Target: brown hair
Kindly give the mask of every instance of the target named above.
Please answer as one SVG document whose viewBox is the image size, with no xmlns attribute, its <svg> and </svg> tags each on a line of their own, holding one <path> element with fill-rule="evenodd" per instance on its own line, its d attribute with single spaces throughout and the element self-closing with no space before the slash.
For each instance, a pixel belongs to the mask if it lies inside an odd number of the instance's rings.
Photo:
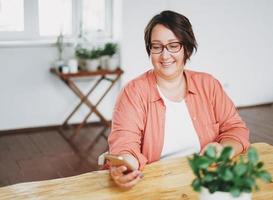
<svg viewBox="0 0 273 200">
<path fill-rule="evenodd" d="M 150 52 L 151 34 L 154 27 L 158 24 L 160 24 L 171 30 L 180 41 L 182 42 L 185 54 L 184 63 L 189 59 L 195 49 L 196 52 L 197 48 L 197 44 L 192 28 L 190 21 L 184 16 L 178 13 L 168 10 L 166 10 L 154 16 L 147 25 L 144 32 L 144 38 L 145 42 L 146 50 L 149 56 L 150 56 Z"/>
</svg>

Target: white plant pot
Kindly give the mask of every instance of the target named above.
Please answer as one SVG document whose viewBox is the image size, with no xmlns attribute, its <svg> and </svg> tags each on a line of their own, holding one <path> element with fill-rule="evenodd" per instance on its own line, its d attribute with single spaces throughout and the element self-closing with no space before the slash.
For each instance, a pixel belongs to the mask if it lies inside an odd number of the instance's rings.
<svg viewBox="0 0 273 200">
<path fill-rule="evenodd" d="M 108 61 L 108 68 L 109 70 L 113 70 L 117 69 L 117 68 L 119 64 L 119 60 L 117 56 L 113 56 L 109 58 Z"/>
<path fill-rule="evenodd" d="M 86 62 L 86 67 L 88 71 L 96 71 L 99 66 L 100 62 L 99 63 L 99 59 L 87 59 Z"/>
<path fill-rule="evenodd" d="M 222 192 L 218 191 L 211 194 L 208 189 L 204 188 L 202 188 L 201 192 L 199 198 L 200 196 L 199 200 L 251 200 L 252 198 L 252 193 L 243 193 L 238 197 L 233 197 L 230 193 L 226 192 Z"/>
<path fill-rule="evenodd" d="M 108 64 L 109 56 L 101 56 L 100 59 L 100 64 L 102 69 L 108 69 Z"/>
</svg>

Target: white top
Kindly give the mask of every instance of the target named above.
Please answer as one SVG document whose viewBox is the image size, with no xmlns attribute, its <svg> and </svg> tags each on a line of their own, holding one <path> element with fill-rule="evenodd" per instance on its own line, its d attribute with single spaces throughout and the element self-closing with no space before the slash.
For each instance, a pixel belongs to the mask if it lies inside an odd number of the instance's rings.
<svg viewBox="0 0 273 200">
<path fill-rule="evenodd" d="M 158 90 L 160 95 L 163 100 L 166 107 L 165 120 L 165 125 L 164 142 L 163 149 L 161 155 L 161 159 L 163 158 L 178 157 L 187 156 L 200 151 L 200 144 L 199 139 L 192 122 L 191 118 L 184 100 L 180 102 L 175 102 L 170 100 L 164 96 L 158 86 Z"/>
</svg>

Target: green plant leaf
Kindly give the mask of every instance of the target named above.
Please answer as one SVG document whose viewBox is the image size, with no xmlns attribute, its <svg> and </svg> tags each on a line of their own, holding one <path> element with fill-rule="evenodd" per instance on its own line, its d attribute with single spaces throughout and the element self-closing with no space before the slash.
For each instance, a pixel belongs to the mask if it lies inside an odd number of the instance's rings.
<svg viewBox="0 0 273 200">
<path fill-rule="evenodd" d="M 247 170 L 247 166 L 245 165 L 246 164 L 240 163 L 234 167 L 234 172 L 239 176 L 243 175 Z"/>
<path fill-rule="evenodd" d="M 192 184 L 191 184 L 194 190 L 198 192 L 202 191 L 201 190 L 201 184 L 200 180 L 196 178 L 196 179 L 193 180 Z"/>
<path fill-rule="evenodd" d="M 248 154 L 248 159 L 251 163 L 255 165 L 258 161 L 259 158 L 256 150 L 257 149 L 251 148 L 248 150 L 247 156 Z"/>
<path fill-rule="evenodd" d="M 232 147 L 226 146 L 228 147 L 224 147 L 224 149 L 223 149 L 219 158 L 219 161 L 226 161 L 230 159 L 231 154 L 233 150 Z"/>
<path fill-rule="evenodd" d="M 209 156 L 207 157 L 215 158 L 216 156 L 216 152 L 215 147 L 211 146 L 209 146 L 206 150 L 204 155 Z"/>
<path fill-rule="evenodd" d="M 272 178 L 270 174 L 264 170 L 263 170 L 258 173 L 258 177 L 265 182 L 270 183 L 268 182 L 272 182 Z"/>
<path fill-rule="evenodd" d="M 194 158 L 190 159 L 192 158 L 188 158 L 188 161 L 190 166 L 192 170 L 196 176 L 199 176 L 198 170 L 197 166 L 194 161 Z"/>
<path fill-rule="evenodd" d="M 200 169 L 207 169 L 211 163 L 211 161 L 206 157 L 202 156 L 203 157 L 199 157 L 198 161 L 197 159 L 195 163 Z"/>
<path fill-rule="evenodd" d="M 207 187 L 210 193 L 213 193 L 219 190 L 219 186 L 218 186 L 217 182 L 212 182 L 214 183 L 209 184 Z"/>
<path fill-rule="evenodd" d="M 258 162 L 257 167 L 259 169 L 263 167 L 264 163 L 262 162 Z"/>
<path fill-rule="evenodd" d="M 204 182 L 211 182 L 214 178 L 213 174 L 210 173 L 206 174 L 203 178 Z"/>
<path fill-rule="evenodd" d="M 249 188 L 251 190 L 256 184 L 256 180 L 255 182 L 254 178 L 250 177 L 243 179 L 245 180 L 244 185 L 244 190 L 246 191 L 247 190 L 248 192 Z"/>
<path fill-rule="evenodd" d="M 232 189 L 231 187 L 230 193 L 231 193 L 233 197 L 239 197 L 241 192 L 240 191 L 237 187 L 233 187 Z"/>
<path fill-rule="evenodd" d="M 228 181 L 232 180 L 234 177 L 232 172 L 229 168 L 225 168 L 221 174 L 220 175 L 220 176 L 223 180 Z"/>
</svg>

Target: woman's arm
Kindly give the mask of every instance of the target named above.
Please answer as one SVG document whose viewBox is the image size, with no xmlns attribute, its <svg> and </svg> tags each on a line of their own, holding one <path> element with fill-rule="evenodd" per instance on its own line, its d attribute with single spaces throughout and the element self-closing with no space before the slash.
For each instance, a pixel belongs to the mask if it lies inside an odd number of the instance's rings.
<svg viewBox="0 0 273 200">
<path fill-rule="evenodd" d="M 144 106 L 145 100 L 142 98 L 140 90 L 141 86 L 137 87 L 133 84 L 129 84 L 122 90 L 117 100 L 114 110 L 112 122 L 111 132 L 108 138 L 109 150 L 111 154 L 120 155 L 130 155 L 134 157 L 138 162 L 138 168 L 142 169 L 147 162 L 147 158 L 143 155 L 141 151 L 142 145 L 143 132 L 145 125 L 146 114 Z"/>
<path fill-rule="evenodd" d="M 245 123 L 241 118 L 235 106 L 232 101 L 225 92 L 222 87 L 220 83 L 214 78 L 213 85 L 213 99 L 214 111 L 216 120 L 219 124 L 219 134 L 214 141 L 219 143 L 223 146 L 229 146 L 233 147 L 236 155 L 240 153 L 244 152 L 248 149 L 249 145 L 249 131 Z"/>
<path fill-rule="evenodd" d="M 113 154 L 122 156 L 130 165 L 132 165 L 135 170 L 129 173 L 126 173 L 127 169 L 126 166 L 120 166 L 118 167 L 110 166 L 110 174 L 115 183 L 120 187 L 127 189 L 132 187 L 138 183 L 141 179 L 143 177 L 142 173 L 137 169 L 141 168 L 142 169 L 147 161 L 147 159 L 141 152 L 142 143 L 143 131 L 145 124 L 145 113 L 143 104 L 143 100 L 138 88 L 133 84 L 131 83 L 124 88 L 121 92 L 117 100 L 114 110 L 112 122 L 112 129 L 110 134 L 108 138 L 109 148 L 110 153 Z"/>
</svg>

